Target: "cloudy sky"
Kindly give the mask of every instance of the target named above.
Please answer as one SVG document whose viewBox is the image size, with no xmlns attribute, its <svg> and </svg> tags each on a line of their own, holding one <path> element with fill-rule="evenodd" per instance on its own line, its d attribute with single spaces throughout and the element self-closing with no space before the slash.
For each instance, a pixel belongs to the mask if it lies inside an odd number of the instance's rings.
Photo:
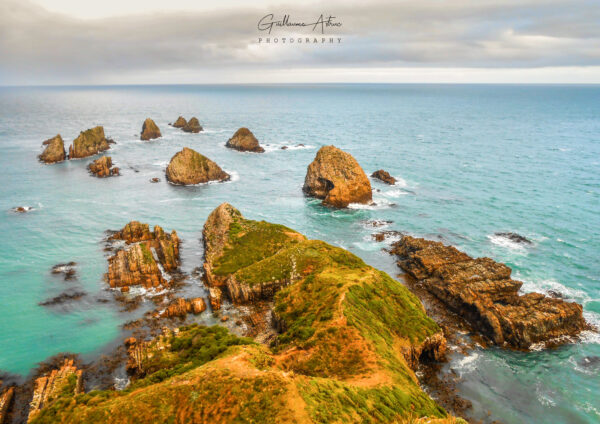
<svg viewBox="0 0 600 424">
<path fill-rule="evenodd" d="M 0 85 L 83 84 L 327 82 L 543 82 L 600 83 L 600 0 L 399 0 L 377 1 L 336 0 L 325 2 L 222 0 L 218 1 L 177 0 L 0 0 Z M 257 29 L 258 20 L 271 12 L 276 20 L 288 14 L 293 22 L 314 22 L 320 15 L 333 16 L 343 26 L 325 29 L 325 38 L 335 37 L 336 43 L 283 43 L 282 39 L 324 37 L 310 28 L 274 28 L 270 35 Z"/>
</svg>

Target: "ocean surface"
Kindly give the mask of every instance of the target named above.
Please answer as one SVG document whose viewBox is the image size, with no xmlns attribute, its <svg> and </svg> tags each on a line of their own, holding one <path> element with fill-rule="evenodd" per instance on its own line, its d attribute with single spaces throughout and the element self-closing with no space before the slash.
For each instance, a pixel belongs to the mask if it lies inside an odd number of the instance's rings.
<svg viewBox="0 0 600 424">
<path fill-rule="evenodd" d="M 107 229 L 117 230 L 132 219 L 176 230 L 182 239 L 183 270 L 189 273 L 202 263 L 201 229 L 208 214 L 222 202 L 230 202 L 247 217 L 282 223 L 310 236 L 344 247 L 395 277 L 399 272 L 392 257 L 381 250 L 386 244 L 373 242 L 367 220 L 391 220 L 386 228 L 451 243 L 473 256 L 487 255 L 512 267 L 514 276 L 524 282 L 523 292 L 554 290 L 582 304 L 588 321 L 600 325 L 600 86 L 492 85 L 258 85 L 254 86 L 159 86 L 0 88 L 0 370 L 25 375 L 43 359 L 62 351 L 79 352 L 88 360 L 119 341 L 122 324 L 141 315 L 145 309 L 130 313 L 121 312 L 102 278 L 107 269 L 103 238 Z M 469 356 L 455 354 L 448 366 L 461 376 L 460 393 L 473 402 L 473 414 L 485 422 L 522 423 L 600 423 L 600 336 L 586 332 L 581 342 L 546 351 L 519 353 L 498 349 L 476 350 Z M 303 196 L 301 189 L 307 167 L 320 147 L 331 143 L 351 153 L 368 174 L 382 167 L 400 180 L 396 187 L 373 181 L 375 205 L 333 211 Z M 118 142 L 108 152 L 123 176 L 98 180 L 88 175 L 86 159 L 45 166 L 37 161 L 42 141 L 60 133 L 68 146 L 80 131 L 103 124 L 107 136 Z M 172 186 L 165 181 L 164 170 L 171 157 L 186 145 L 210 157 L 234 177 L 231 182 L 188 187 Z M 228 138 L 242 125 L 250 128 L 267 150 L 265 154 L 240 153 L 223 147 Z M 179 116 L 198 117 L 205 131 L 190 135 L 167 125 Z M 145 117 L 154 118 L 164 137 L 155 141 L 141 142 L 138 135 Z M 49 272 L 54 264 L 77 261 L 77 280 L 65 281 Z M 56 306 L 38 306 L 39 302 L 68 291 L 86 291 L 84 298 Z M 512 231 L 532 240 L 531 246 L 517 244 L 494 233 Z M 189 293 L 204 293 L 200 281 L 190 276 L 184 290 Z M 29 213 L 17 214 L 10 209 L 20 205 L 34 207 Z M 154 176 L 162 179 L 157 185 L 149 182 Z"/>
</svg>

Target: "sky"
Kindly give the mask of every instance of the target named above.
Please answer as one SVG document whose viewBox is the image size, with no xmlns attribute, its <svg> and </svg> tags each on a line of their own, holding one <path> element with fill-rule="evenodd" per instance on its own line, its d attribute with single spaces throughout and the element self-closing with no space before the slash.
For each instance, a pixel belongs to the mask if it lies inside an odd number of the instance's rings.
<svg viewBox="0 0 600 424">
<path fill-rule="evenodd" d="M 167 0 L 0 0 L 0 85 L 280 83 L 340 82 L 523 83 L 600 83 L 600 0 L 463 0 L 367 1 L 345 0 L 315 1 Z M 271 14 L 265 22 L 281 20 L 286 14 L 293 23 L 315 23 L 320 15 L 342 25 L 313 30 L 312 26 L 273 27 L 271 34 L 258 29 L 259 19 Z"/>
</svg>

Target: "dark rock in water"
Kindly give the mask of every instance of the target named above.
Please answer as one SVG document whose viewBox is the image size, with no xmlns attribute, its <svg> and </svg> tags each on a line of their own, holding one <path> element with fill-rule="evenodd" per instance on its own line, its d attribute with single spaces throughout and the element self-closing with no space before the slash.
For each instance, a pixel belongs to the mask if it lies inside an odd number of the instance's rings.
<svg viewBox="0 0 600 424">
<path fill-rule="evenodd" d="M 300 143 L 295 146 L 297 147 L 305 147 L 305 145 L 301 143 Z"/>
<path fill-rule="evenodd" d="M 87 294 L 84 292 L 79 292 L 65 292 L 55 297 L 49 299 L 45 301 L 38 303 L 38 305 L 43 306 L 52 306 L 57 305 L 73 300 L 77 300 L 81 298 Z"/>
<path fill-rule="evenodd" d="M 386 226 L 393 223 L 393 221 L 389 220 L 366 220 L 368 221 L 363 221 L 364 225 L 369 226 L 367 227 L 378 228 L 384 226 Z"/>
<path fill-rule="evenodd" d="M 523 282 L 510 279 L 512 270 L 506 265 L 496 262 L 489 258 L 473 258 L 451 246 L 447 246 L 441 243 L 408 236 L 404 236 L 399 242 L 393 244 L 391 252 L 399 257 L 398 265 L 415 279 L 422 287 L 440 300 L 449 308 L 468 322 L 485 337 L 497 345 L 527 350 L 533 343 L 546 342 L 564 336 L 573 336 L 590 327 L 583 318 L 581 305 L 547 297 L 538 293 L 518 294 Z"/>
<path fill-rule="evenodd" d="M 151 183 L 157 183 L 161 181 L 160 178 L 156 177 L 152 178 L 150 180 Z"/>
<path fill-rule="evenodd" d="M 566 298 L 566 296 L 559 292 L 555 290 L 548 290 L 547 293 L 550 297 L 555 298 L 562 299 Z"/>
<path fill-rule="evenodd" d="M 60 263 L 53 266 L 51 270 L 52 274 L 62 274 L 65 281 L 72 280 L 76 278 L 76 272 L 75 268 L 76 264 L 75 262 L 69 262 L 67 263 Z"/>
<path fill-rule="evenodd" d="M 286 150 L 290 147 L 284 145 L 284 146 L 281 147 L 281 150 Z"/>
<path fill-rule="evenodd" d="M 583 358 L 579 361 L 579 365 L 586 367 L 600 367 L 600 356 L 587 356 Z"/>
<path fill-rule="evenodd" d="M 12 211 L 16 213 L 25 213 L 29 212 L 33 210 L 33 207 L 29 206 L 20 206 L 12 208 Z"/>
<path fill-rule="evenodd" d="M 105 139 L 108 141 L 106 142 L 110 145 L 111 143 L 112 145 L 117 144 L 116 141 L 112 140 L 114 139 L 109 138 Z"/>
<path fill-rule="evenodd" d="M 495 235 L 501 237 L 505 238 L 516 243 L 531 245 L 533 244 L 530 240 L 525 237 L 515 233 L 509 232 L 496 232 Z"/>
<path fill-rule="evenodd" d="M 382 169 L 380 169 L 372 174 L 371 177 L 375 178 L 390 185 L 393 185 L 398 181 L 393 177 L 387 172 Z"/>
<path fill-rule="evenodd" d="M 403 233 L 398 231 L 393 230 L 389 230 L 387 231 L 383 231 L 376 233 L 372 234 L 372 238 L 377 242 L 382 242 L 389 238 L 396 237 L 400 237 L 404 234 Z"/>
</svg>

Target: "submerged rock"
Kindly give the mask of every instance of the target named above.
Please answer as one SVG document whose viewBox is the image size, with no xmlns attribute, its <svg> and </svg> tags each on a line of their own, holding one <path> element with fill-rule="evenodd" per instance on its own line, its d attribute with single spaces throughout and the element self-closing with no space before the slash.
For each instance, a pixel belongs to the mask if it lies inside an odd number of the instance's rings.
<svg viewBox="0 0 600 424">
<path fill-rule="evenodd" d="M 65 281 L 72 280 L 76 278 L 76 269 L 75 271 L 76 262 L 70 262 L 66 263 L 60 263 L 53 266 L 51 270 L 51 274 L 62 274 Z"/>
<path fill-rule="evenodd" d="M 30 206 L 19 206 L 11 209 L 13 212 L 18 213 L 26 213 L 32 211 L 34 208 Z"/>
<path fill-rule="evenodd" d="M 264 149 L 259 144 L 259 142 L 254 135 L 248 128 L 242 127 L 236 131 L 234 135 L 226 142 L 226 147 L 234 149 L 240 151 L 248 152 L 263 153 Z"/>
<path fill-rule="evenodd" d="M 43 306 L 53 306 L 58 305 L 74 300 L 78 300 L 85 296 L 86 292 L 76 291 L 74 292 L 65 292 L 59 295 L 42 302 L 39 302 L 38 305 Z"/>
<path fill-rule="evenodd" d="M 203 129 L 198 120 L 196 117 L 192 117 L 181 129 L 185 132 L 194 133 L 198 133 L 202 131 L 203 131 Z"/>
<path fill-rule="evenodd" d="M 118 167 L 113 167 L 112 160 L 110 156 L 102 156 L 87 166 L 91 174 L 99 178 L 103 178 L 112 176 L 116 176 L 120 175 L 120 171 Z"/>
<path fill-rule="evenodd" d="M 157 183 L 161 181 L 160 178 L 156 177 L 154 177 L 150 179 L 150 182 L 153 183 Z"/>
<path fill-rule="evenodd" d="M 371 177 L 378 179 L 390 185 L 393 185 L 398 181 L 393 177 L 386 171 L 382 169 L 380 169 L 372 174 Z"/>
<path fill-rule="evenodd" d="M 184 149 L 173 156 L 166 170 L 166 177 L 168 181 L 174 184 L 187 185 L 205 183 L 212 181 L 217 181 L 221 182 L 230 180 L 230 175 L 223 171 L 216 163 L 190 148 L 185 147 Z"/>
<path fill-rule="evenodd" d="M 98 126 L 81 132 L 79 136 L 75 139 L 69 149 L 69 159 L 83 158 L 97 154 L 110 148 L 108 141 L 105 136 L 103 126 Z"/>
<path fill-rule="evenodd" d="M 186 126 L 187 125 L 187 121 L 181 116 L 179 116 L 177 120 L 172 125 L 173 127 L 178 128 L 182 128 Z"/>
<path fill-rule="evenodd" d="M 529 245 L 533 244 L 529 239 L 516 233 L 508 232 L 496 232 L 495 235 L 501 237 L 505 238 L 513 242 L 521 244 L 525 244 Z"/>
<path fill-rule="evenodd" d="M 82 377 L 82 371 L 75 366 L 73 359 L 65 359 L 59 369 L 55 369 L 43 376 L 36 379 L 34 385 L 34 389 L 32 399 L 29 405 L 29 414 L 27 422 L 31 422 L 40 412 L 47 405 L 60 396 L 69 394 L 76 395 L 83 392 Z"/>
<path fill-rule="evenodd" d="M 523 282 L 510 279 L 511 269 L 504 264 L 496 262 L 489 258 L 480 258 L 474 259 L 453 247 L 441 243 L 408 236 L 404 236 L 401 240 L 393 245 L 392 252 L 400 258 L 398 265 L 413 277 L 428 291 L 438 298 L 450 309 L 471 324 L 477 331 L 497 345 L 521 349 L 529 349 L 533 343 L 545 342 L 562 336 L 574 336 L 586 328 L 587 324 L 583 318 L 581 305 L 547 297 L 538 293 L 518 294 Z"/>
<path fill-rule="evenodd" d="M 54 137 L 44 141 L 42 144 L 47 146 L 42 154 L 38 156 L 39 160 L 45 163 L 50 164 L 60 162 L 66 160 L 66 154 L 63 138 L 59 134 Z"/>
<path fill-rule="evenodd" d="M 158 138 L 162 136 L 160 131 L 158 127 L 152 119 L 147 118 L 143 124 L 142 130 L 140 138 L 145 141 Z"/>
<path fill-rule="evenodd" d="M 315 159 L 308 167 L 303 189 L 306 195 L 322 199 L 325 205 L 341 208 L 346 207 L 351 203 L 370 203 L 372 199 L 372 191 L 370 181 L 356 160 L 349 154 L 333 146 L 324 146 L 318 152 Z"/>
<path fill-rule="evenodd" d="M 154 231 L 150 232 L 148 224 L 142 224 L 133 220 L 120 231 L 111 236 L 111 240 L 123 240 L 127 243 L 125 247 L 117 251 L 115 255 L 108 259 L 109 269 L 106 277 L 111 288 L 121 288 L 133 286 L 142 286 L 148 289 L 169 286 L 169 282 L 165 273 L 176 270 L 179 265 L 179 239 L 174 229 L 169 235 L 158 225 L 154 227 Z"/>
</svg>

